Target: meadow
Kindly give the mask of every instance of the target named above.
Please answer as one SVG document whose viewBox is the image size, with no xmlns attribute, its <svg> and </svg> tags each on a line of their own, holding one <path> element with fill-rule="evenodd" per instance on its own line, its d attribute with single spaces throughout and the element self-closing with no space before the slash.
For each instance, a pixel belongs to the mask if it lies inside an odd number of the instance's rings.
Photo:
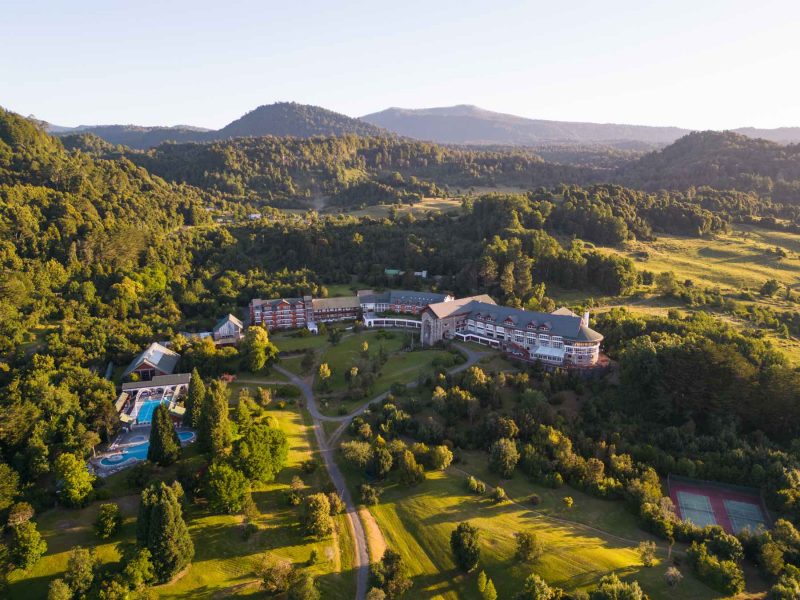
<svg viewBox="0 0 800 600">
<path fill-rule="evenodd" d="M 318 541 L 306 537 L 299 524 L 298 509 L 288 506 L 284 494 L 294 475 L 300 475 L 308 486 L 319 489 L 329 481 L 323 468 L 310 475 L 301 472 L 300 464 L 317 456 L 309 419 L 291 406 L 283 410 L 269 410 L 265 413 L 274 419 L 289 438 L 290 449 L 288 463 L 275 482 L 254 487 L 253 496 L 261 514 L 257 520 L 259 531 L 245 540 L 241 515 L 214 515 L 202 505 L 190 504 L 185 513 L 195 547 L 195 558 L 190 568 L 173 582 L 152 589 L 161 598 L 183 598 L 225 595 L 261 595 L 256 572 L 264 552 L 272 552 L 303 567 L 314 550 L 320 558 L 319 562 L 310 568 L 324 597 L 353 597 L 355 590 L 353 543 L 350 530 L 343 515 L 336 517 L 336 533 L 331 537 Z M 124 546 L 134 543 L 139 496 L 127 485 L 125 471 L 109 478 L 105 486 L 114 502 L 119 503 L 125 516 L 123 529 L 108 542 L 99 542 L 91 528 L 101 502 L 95 502 L 83 509 L 76 510 L 60 508 L 51 509 L 35 518 L 48 544 L 48 552 L 30 571 L 12 573 L 8 595 L 10 599 L 45 598 L 50 580 L 61 575 L 66 567 L 69 550 L 76 545 L 93 547 L 103 569 L 117 569 Z M 191 462 L 199 466 L 204 458 L 192 447 L 185 449 L 181 462 Z M 177 469 L 177 465 L 156 472 L 158 478 L 171 481 Z"/>
</svg>

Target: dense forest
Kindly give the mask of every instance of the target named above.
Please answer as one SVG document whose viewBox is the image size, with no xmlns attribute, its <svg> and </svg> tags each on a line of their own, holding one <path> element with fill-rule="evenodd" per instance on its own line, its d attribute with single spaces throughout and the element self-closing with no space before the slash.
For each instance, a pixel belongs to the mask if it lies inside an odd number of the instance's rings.
<svg viewBox="0 0 800 600">
<path fill-rule="evenodd" d="M 166 144 L 147 152 L 135 152 L 86 136 L 58 140 L 27 120 L 0 111 L 0 361 L 0 512 L 22 498 L 39 512 L 61 501 L 70 461 L 80 465 L 98 443 L 109 440 L 118 430 L 113 384 L 101 376 L 109 362 L 124 364 L 148 342 L 172 338 L 186 328 L 211 326 L 221 314 L 240 311 L 252 297 L 327 295 L 326 286 L 359 281 L 377 287 L 389 284 L 384 269 L 426 270 L 439 276 L 433 287 L 458 296 L 488 292 L 501 303 L 552 311 L 547 285 L 611 296 L 626 296 L 654 274 L 638 271 L 631 260 L 595 248 L 671 233 L 698 238 L 726 231 L 731 223 L 751 219 L 796 219 L 792 195 L 776 197 L 777 186 L 748 188 L 741 177 L 705 181 L 673 179 L 675 191 L 640 191 L 609 183 L 593 183 L 591 169 L 549 164 L 526 152 L 474 151 L 381 137 L 297 138 L 249 138 L 206 144 Z M 485 379 L 473 370 L 457 379 L 423 382 L 434 416 L 412 419 L 415 403 L 410 397 L 371 415 L 372 425 L 432 444 L 488 451 L 495 469 L 502 470 L 518 447 L 520 469 L 534 481 L 567 482 L 602 497 L 625 499 L 646 527 L 665 538 L 695 543 L 689 557 L 699 572 L 713 564 L 722 587 L 739 590 L 737 559 L 746 552 L 775 587 L 796 585 L 800 554 L 794 523 L 800 521 L 800 457 L 794 440 L 800 432 L 800 376 L 767 341 L 751 338 L 707 316 L 644 317 L 611 310 L 593 324 L 605 337 L 605 350 L 619 365 L 619 383 L 584 380 L 525 367 L 512 378 Z M 787 521 L 781 532 L 736 540 L 680 523 L 664 506 L 657 477 L 672 473 L 760 486 L 772 509 Z M 469 195 L 456 213 L 400 214 L 385 218 L 271 212 L 269 220 L 212 224 L 214 211 L 242 200 L 290 200 L 324 194 L 345 205 L 368 203 L 372 197 L 408 203 L 418 196 L 492 185 L 520 186 L 525 192 Z M 146 524 L 156 506 L 176 506 L 181 494 L 170 487 L 145 488 L 140 519 Z M 554 412 L 552 397 L 564 389 L 580 390 L 588 399 L 570 423 Z M 187 357 L 204 375 L 218 375 L 201 345 L 189 345 Z M 227 416 L 224 391 L 214 384 L 209 407 Z M 787 162 L 780 174 L 794 176 L 791 146 L 767 163 Z M 202 430 L 201 442 L 212 449 L 227 433 Z M 498 398 L 513 394 L 512 414 L 501 413 Z M 398 450 L 412 480 L 418 472 L 402 447 Z M 720 191 L 699 183 L 740 189 Z M 420 286 L 411 276 L 402 285 Z"/>
</svg>

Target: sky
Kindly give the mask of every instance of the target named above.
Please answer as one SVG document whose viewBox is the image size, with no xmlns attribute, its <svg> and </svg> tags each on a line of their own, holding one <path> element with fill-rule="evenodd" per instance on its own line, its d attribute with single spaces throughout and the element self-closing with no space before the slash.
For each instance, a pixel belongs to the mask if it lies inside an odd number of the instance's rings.
<svg viewBox="0 0 800 600">
<path fill-rule="evenodd" d="M 410 108 L 472 104 L 491 110 L 542 119 L 680 126 L 695 129 L 800 126 L 800 3 L 796 0 L 607 0 L 521 1 L 491 0 L 253 1 L 159 0 L 0 0 L 2 31 L 0 59 L 0 106 L 60 125 L 98 124 L 187 125 L 219 128 L 257 106 L 283 100 L 314 104 L 355 117 L 394 106 Z"/>
</svg>

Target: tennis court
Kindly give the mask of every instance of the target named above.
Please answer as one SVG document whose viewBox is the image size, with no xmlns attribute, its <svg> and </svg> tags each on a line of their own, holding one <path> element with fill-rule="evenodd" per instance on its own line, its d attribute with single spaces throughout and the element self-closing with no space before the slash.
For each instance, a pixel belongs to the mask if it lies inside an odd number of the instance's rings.
<svg viewBox="0 0 800 600">
<path fill-rule="evenodd" d="M 708 525 L 714 525 L 718 524 L 714 514 L 710 499 L 708 496 L 692 493 L 685 491 L 677 491 L 678 503 L 683 519 L 691 522 L 700 527 L 704 527 Z"/>
<path fill-rule="evenodd" d="M 711 525 L 720 525 L 726 532 L 735 534 L 747 528 L 753 531 L 769 526 L 768 513 L 758 490 L 741 486 L 692 479 L 670 475 L 668 481 L 670 496 L 677 509 L 679 517 L 700 527 Z"/>
</svg>

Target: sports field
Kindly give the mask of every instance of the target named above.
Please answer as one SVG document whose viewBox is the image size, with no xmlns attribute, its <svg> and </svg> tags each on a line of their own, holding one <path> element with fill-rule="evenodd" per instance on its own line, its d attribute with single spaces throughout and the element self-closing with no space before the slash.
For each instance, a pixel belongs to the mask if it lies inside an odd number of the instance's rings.
<svg viewBox="0 0 800 600">
<path fill-rule="evenodd" d="M 757 490 L 671 476 L 669 480 L 670 496 L 678 510 L 680 517 L 700 527 L 711 525 L 721 525 L 726 532 L 735 534 L 745 529 L 754 531 L 769 524 L 768 513 Z"/>
</svg>

